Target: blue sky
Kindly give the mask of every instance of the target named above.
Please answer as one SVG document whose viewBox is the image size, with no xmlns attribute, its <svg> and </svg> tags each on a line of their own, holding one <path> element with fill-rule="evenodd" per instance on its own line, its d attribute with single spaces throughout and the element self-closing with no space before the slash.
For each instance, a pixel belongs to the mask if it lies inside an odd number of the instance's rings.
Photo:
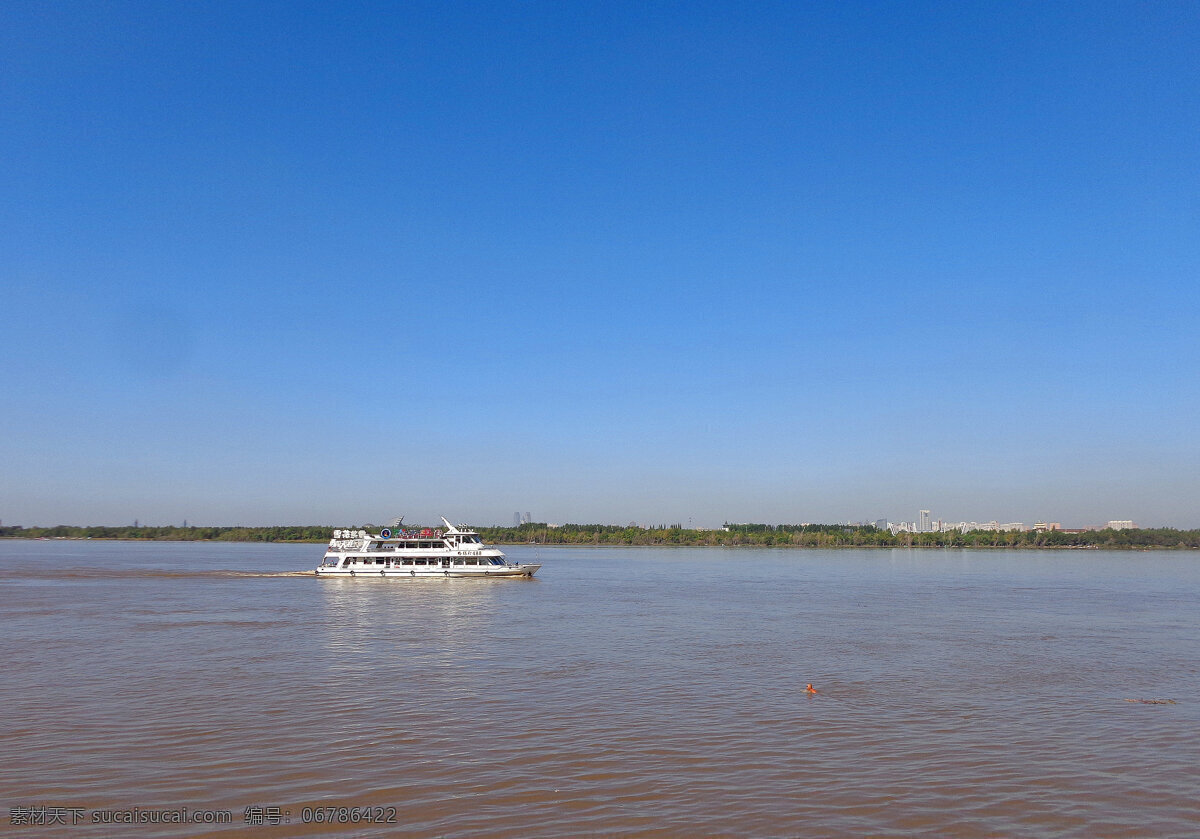
<svg viewBox="0 0 1200 839">
<path fill-rule="evenodd" d="M 1200 302 L 1200 6 L 1189 3 L 806 4 L 660 3 L 194 4 L 9 2 L 0 7 L 0 345 L 6 382 L 0 420 L 0 518 L 6 523 L 357 523 L 391 518 L 509 523 L 516 509 L 548 522 L 780 522 L 915 518 L 918 507 L 944 518 L 1200 526 L 1200 340 L 1195 321 Z"/>
</svg>

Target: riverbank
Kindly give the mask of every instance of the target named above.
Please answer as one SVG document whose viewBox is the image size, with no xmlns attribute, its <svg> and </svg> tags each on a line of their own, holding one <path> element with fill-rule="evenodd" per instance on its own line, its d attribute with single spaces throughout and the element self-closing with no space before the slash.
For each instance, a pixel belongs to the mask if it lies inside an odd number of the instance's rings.
<svg viewBox="0 0 1200 839">
<path fill-rule="evenodd" d="M 697 530 L 672 527 L 646 528 L 605 525 L 524 525 L 517 527 L 483 527 L 477 529 L 486 542 L 500 546 L 513 545 L 665 547 L 894 548 L 952 548 L 1160 550 L 1200 550 L 1200 530 L 1180 530 L 1168 528 L 1108 529 L 1078 532 L 1050 531 L 980 531 L 932 533 L 893 533 L 875 528 L 838 525 L 731 525 L 719 530 Z M 333 527 L 321 526 L 144 527 L 62 526 L 45 528 L 0 527 L 0 538 L 187 542 L 191 541 L 320 544 L 329 541 Z"/>
</svg>

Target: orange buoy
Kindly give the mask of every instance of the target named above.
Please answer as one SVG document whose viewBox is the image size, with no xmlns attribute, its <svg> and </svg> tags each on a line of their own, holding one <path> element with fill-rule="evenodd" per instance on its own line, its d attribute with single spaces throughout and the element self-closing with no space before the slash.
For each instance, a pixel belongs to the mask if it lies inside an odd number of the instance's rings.
<svg viewBox="0 0 1200 839">
<path fill-rule="evenodd" d="M 806 692 L 810 694 L 816 694 L 817 690 L 813 687 L 812 683 L 808 683 L 806 687 Z"/>
</svg>

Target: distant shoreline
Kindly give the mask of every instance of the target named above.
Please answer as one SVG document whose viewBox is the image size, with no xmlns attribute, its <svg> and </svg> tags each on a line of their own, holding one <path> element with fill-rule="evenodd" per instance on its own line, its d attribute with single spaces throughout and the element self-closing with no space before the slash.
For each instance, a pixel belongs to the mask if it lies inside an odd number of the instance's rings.
<svg viewBox="0 0 1200 839">
<path fill-rule="evenodd" d="M 840 550 L 853 549 L 880 550 L 969 550 L 973 551 L 1014 550 L 1090 551 L 1107 550 L 1138 552 L 1163 551 L 1200 551 L 1200 544 L 1141 544 L 1134 542 L 1122 544 L 1043 544 L 1019 542 L 1010 544 L 1003 543 L 987 544 L 865 544 L 841 543 L 819 544 L 700 543 L 678 542 L 643 543 L 619 542 L 538 542 L 494 541 L 490 543 L 501 547 L 570 548 L 586 549 L 605 548 L 701 548 L 728 549 Z M 328 539 L 199 538 L 179 538 L 148 536 L 139 537 L 123 536 L 33 536 L 0 534 L 0 541 L 25 541 L 74 542 L 78 541 L 152 543 L 222 543 L 280 545 L 324 545 Z"/>
<path fill-rule="evenodd" d="M 815 524 L 728 524 L 716 530 L 687 529 L 675 524 L 649 527 L 590 524 L 566 524 L 554 526 L 530 522 L 519 526 L 474 527 L 484 541 L 502 548 L 506 545 L 668 547 L 878 548 L 953 548 L 1171 550 L 1200 549 L 1200 531 L 1168 528 L 1111 528 L 1069 532 L 1061 530 L 987 530 L 923 532 L 895 532 L 870 526 Z M 95 540 L 320 544 L 328 542 L 335 529 L 330 526 L 145 526 L 136 524 L 123 526 L 0 527 L 0 538 Z M 379 525 L 359 524 L 358 529 L 378 533 Z"/>
</svg>

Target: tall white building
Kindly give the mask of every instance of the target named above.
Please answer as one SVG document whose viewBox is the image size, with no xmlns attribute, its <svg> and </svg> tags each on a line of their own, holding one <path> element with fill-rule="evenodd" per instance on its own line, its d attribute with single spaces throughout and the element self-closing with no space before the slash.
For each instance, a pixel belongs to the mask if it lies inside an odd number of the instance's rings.
<svg viewBox="0 0 1200 839">
<path fill-rule="evenodd" d="M 931 529 L 931 523 L 930 510 L 920 510 L 919 513 L 918 532 L 929 532 Z"/>
</svg>

